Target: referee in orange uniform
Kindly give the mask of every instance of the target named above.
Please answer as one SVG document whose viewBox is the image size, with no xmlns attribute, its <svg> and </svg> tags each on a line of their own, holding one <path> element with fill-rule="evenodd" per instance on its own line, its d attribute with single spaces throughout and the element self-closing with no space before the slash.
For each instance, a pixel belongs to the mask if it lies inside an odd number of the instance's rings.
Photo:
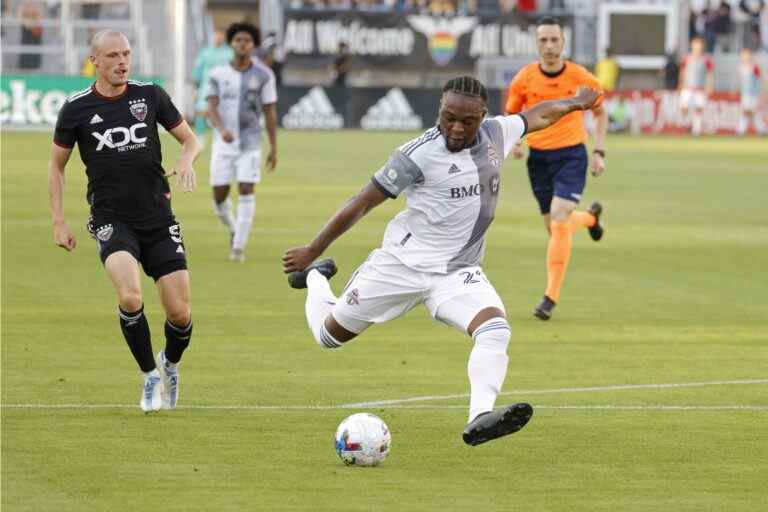
<svg viewBox="0 0 768 512">
<path fill-rule="evenodd" d="M 576 210 L 586 183 L 588 157 L 585 142 L 587 137 L 582 111 L 570 113 L 548 128 L 529 135 L 527 139 L 530 150 L 527 165 L 531 186 L 550 236 L 547 252 L 547 287 L 543 299 L 534 311 L 534 316 L 548 321 L 559 298 L 572 248 L 572 233 L 580 228 L 587 228 L 593 240 L 600 240 L 603 234 L 600 218 L 602 207 L 597 201 L 586 211 Z M 573 97 L 578 86 L 586 86 L 601 91 L 599 81 L 584 68 L 563 58 L 564 38 L 561 24 L 555 18 L 542 18 L 537 24 L 536 34 L 539 60 L 522 68 L 510 84 L 506 108 L 508 114 L 517 113 L 542 101 Z M 592 110 L 596 120 L 596 125 L 592 155 L 592 172 L 595 177 L 605 172 L 605 143 L 608 120 L 600 96 Z M 514 158 L 522 158 L 523 154 L 520 141 L 513 149 Z"/>
</svg>

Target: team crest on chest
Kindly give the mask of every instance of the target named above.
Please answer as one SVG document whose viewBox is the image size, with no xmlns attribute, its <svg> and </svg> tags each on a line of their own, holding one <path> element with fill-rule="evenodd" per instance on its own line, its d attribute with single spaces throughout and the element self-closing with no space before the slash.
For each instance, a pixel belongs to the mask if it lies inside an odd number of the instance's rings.
<svg viewBox="0 0 768 512">
<path fill-rule="evenodd" d="M 498 155 L 495 151 L 492 146 L 488 146 L 488 156 L 489 162 L 492 167 L 496 168 L 500 166 L 501 161 Z"/>
<path fill-rule="evenodd" d="M 142 99 L 129 100 L 129 109 L 132 115 L 140 122 L 144 121 L 147 115 L 148 109 L 145 98 L 140 98 Z"/>
</svg>

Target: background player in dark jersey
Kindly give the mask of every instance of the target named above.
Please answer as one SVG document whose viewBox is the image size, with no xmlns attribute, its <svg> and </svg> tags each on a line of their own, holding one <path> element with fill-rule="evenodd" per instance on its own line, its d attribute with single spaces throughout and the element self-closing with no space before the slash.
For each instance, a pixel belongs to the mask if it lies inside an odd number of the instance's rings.
<svg viewBox="0 0 768 512">
<path fill-rule="evenodd" d="M 70 96 L 61 109 L 55 130 L 49 169 L 49 191 L 55 244 L 71 252 L 76 246 L 75 237 L 65 221 L 63 210 L 64 170 L 76 142 L 88 177 L 87 199 L 92 209 L 88 229 L 97 241 L 101 259 L 118 295 L 120 325 L 128 345 L 144 376 L 140 405 L 145 412 L 175 407 L 179 394 L 179 361 L 190 340 L 192 331 L 189 278 L 181 230 L 171 210 L 169 185 L 166 176 L 176 176 L 181 190 L 190 192 L 196 185 L 192 164 L 200 150 L 198 141 L 164 90 L 158 85 L 130 80 L 131 50 L 129 40 L 120 32 L 105 30 L 94 35 L 90 58 L 97 72 L 97 80 L 91 87 Z M 158 365 L 153 357 L 149 327 L 144 314 L 139 264 L 155 281 L 167 319 L 165 323 L 166 347 L 158 353 Z M 167 175 L 163 169 L 158 124 L 164 126 L 182 145 L 181 155 L 172 172 Z"/>
</svg>

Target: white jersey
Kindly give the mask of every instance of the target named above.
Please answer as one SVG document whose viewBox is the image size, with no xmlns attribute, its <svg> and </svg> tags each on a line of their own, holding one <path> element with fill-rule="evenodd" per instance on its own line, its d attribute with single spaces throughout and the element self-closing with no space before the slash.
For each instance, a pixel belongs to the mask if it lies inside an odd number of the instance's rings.
<svg viewBox="0 0 768 512">
<path fill-rule="evenodd" d="M 251 67 L 242 71 L 237 70 L 230 64 L 215 67 L 210 71 L 208 97 L 217 97 L 219 101 L 218 111 L 224 127 L 234 135 L 234 142 L 228 143 L 223 141 L 219 132 L 214 130 L 213 150 L 218 153 L 237 153 L 259 149 L 261 144 L 261 118 L 264 105 L 277 103 L 277 96 L 274 72 L 257 59 L 253 59 Z"/>
<path fill-rule="evenodd" d="M 494 217 L 500 186 L 500 172 L 503 161 L 514 145 L 527 131 L 526 121 L 521 115 L 491 117 L 483 121 L 478 131 L 475 144 L 459 152 L 450 152 L 446 147 L 444 137 L 436 126 L 418 137 L 401 146 L 392 154 L 387 162 L 372 178 L 373 184 L 392 199 L 404 191 L 406 198 L 406 209 L 398 214 L 388 225 L 383 239 L 382 250 L 396 257 L 404 264 L 418 271 L 445 274 L 460 268 L 479 265 L 483 256 L 486 232 Z"/>
</svg>

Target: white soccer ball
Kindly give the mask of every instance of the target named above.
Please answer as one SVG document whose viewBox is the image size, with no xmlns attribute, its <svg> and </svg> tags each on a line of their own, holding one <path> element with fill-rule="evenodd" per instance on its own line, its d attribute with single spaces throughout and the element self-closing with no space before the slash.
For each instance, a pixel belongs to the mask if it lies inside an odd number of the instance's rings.
<svg viewBox="0 0 768 512">
<path fill-rule="evenodd" d="M 335 448 L 338 455 L 345 464 L 359 466 L 375 466 L 381 463 L 388 455 L 391 443 L 391 435 L 388 427 L 379 417 L 368 413 L 356 413 L 343 420 L 337 429 L 335 437 Z"/>
</svg>

